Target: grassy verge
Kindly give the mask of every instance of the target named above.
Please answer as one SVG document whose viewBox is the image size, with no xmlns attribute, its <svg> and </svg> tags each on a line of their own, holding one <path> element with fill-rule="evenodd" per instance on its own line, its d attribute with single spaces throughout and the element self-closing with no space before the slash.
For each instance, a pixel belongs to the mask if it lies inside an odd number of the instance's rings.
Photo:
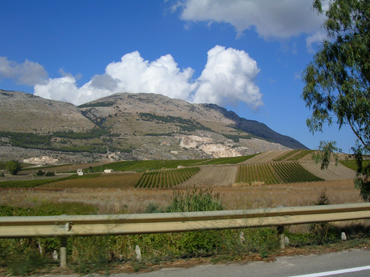
<svg viewBox="0 0 370 277">
<path fill-rule="evenodd" d="M 96 273 L 105 274 L 120 272 L 134 272 L 155 269 L 182 260 L 181 264 L 197 259 L 214 263 L 253 259 L 258 260 L 268 260 L 284 253 L 305 253 L 303 249 L 334 248 L 338 249 L 368 243 L 370 235 L 369 230 L 363 226 L 337 227 L 327 223 L 310 225 L 309 232 L 297 234 L 286 230 L 285 235 L 291 240 L 289 245 L 283 252 L 279 248 L 278 237 L 276 228 L 245 228 L 217 231 L 213 230 L 178 233 L 114 236 L 76 237 L 68 238 L 68 254 L 69 272 L 73 271 L 82 275 Z M 52 260 L 52 253 L 60 248 L 60 238 L 30 238 L 26 239 L 0 239 L 0 274 L 22 275 L 37 274 L 49 267 L 56 268 L 58 263 Z M 162 207 L 152 204 L 146 207 L 145 212 L 176 212 L 222 210 L 224 206 L 219 195 L 214 193 L 209 189 L 201 189 L 193 188 L 186 191 L 174 191 L 172 201 L 167 207 Z M 78 203 L 53 203 L 40 203 L 35 207 L 26 209 L 10 207 L 0 207 L 0 216 L 18 216 L 72 214 L 94 214 L 96 210 L 94 206 Z M 140 246 L 143 260 L 136 260 L 135 246 Z M 348 240 L 345 244 L 340 238 L 341 231 L 346 231 Z"/>
</svg>

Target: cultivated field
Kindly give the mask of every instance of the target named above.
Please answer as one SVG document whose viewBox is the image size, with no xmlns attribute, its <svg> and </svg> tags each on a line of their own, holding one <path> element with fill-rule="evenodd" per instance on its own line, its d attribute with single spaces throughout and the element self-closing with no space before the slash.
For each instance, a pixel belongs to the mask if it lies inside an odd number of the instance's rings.
<svg viewBox="0 0 370 277">
<path fill-rule="evenodd" d="M 198 173 L 192 178 L 180 185 L 183 187 L 197 185 L 204 186 L 231 186 L 235 182 L 238 166 L 228 165 L 217 165 L 211 166 L 201 167 L 200 172 Z"/>
<path fill-rule="evenodd" d="M 112 188 L 125 189 L 134 187 L 137 181 L 138 181 L 142 174 L 138 173 L 114 173 L 110 174 L 103 174 L 100 176 L 95 178 L 81 179 L 77 179 L 55 182 L 39 186 L 38 189 L 59 189 L 82 188 Z"/>
<path fill-rule="evenodd" d="M 356 172 L 340 164 L 336 166 L 331 164 L 327 171 L 321 171 L 317 165 L 311 161 L 309 154 L 303 156 L 305 152 L 295 151 L 293 155 L 286 151 L 269 151 L 247 159 L 243 158 L 218 160 L 188 161 L 181 162 L 159 161 L 157 165 L 150 161 L 146 163 L 155 168 L 167 163 L 173 168 L 141 173 L 135 173 L 134 162 L 128 162 L 114 165 L 129 168 L 130 172 L 117 172 L 109 174 L 103 174 L 94 178 L 80 178 L 55 182 L 38 186 L 34 188 L 2 188 L 0 195 L 0 205 L 30 207 L 50 201 L 57 202 L 77 202 L 95 205 L 101 214 L 107 213 L 124 212 L 135 213 L 143 211 L 148 204 L 155 204 L 165 208 L 171 201 L 174 190 L 183 190 L 190 186 L 203 186 L 212 187 L 214 192 L 219 193 L 227 209 L 238 209 L 264 207 L 311 205 L 319 196 L 322 190 L 326 188 L 326 193 L 332 203 L 348 203 L 361 202 L 358 190 L 354 189 L 353 180 Z M 176 169 L 177 164 L 186 164 L 193 165 L 191 170 L 187 168 Z M 144 170 L 145 162 L 140 162 L 140 171 Z M 81 168 L 81 165 L 76 165 L 72 168 Z M 225 161 L 230 164 L 217 164 Z M 212 165 L 203 165 L 212 162 Z M 99 170 L 101 165 L 96 165 Z M 87 169 L 91 165 L 85 165 Z M 297 156 L 301 157 L 294 161 Z"/>
</svg>

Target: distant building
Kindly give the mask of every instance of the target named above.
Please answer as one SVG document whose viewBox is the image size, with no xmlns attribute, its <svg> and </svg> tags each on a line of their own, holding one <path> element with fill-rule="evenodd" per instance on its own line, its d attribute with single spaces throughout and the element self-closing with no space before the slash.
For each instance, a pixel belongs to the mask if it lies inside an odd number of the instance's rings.
<svg viewBox="0 0 370 277">
<path fill-rule="evenodd" d="M 84 175 L 83 170 L 84 169 L 77 169 L 77 173 L 79 176 L 83 176 Z"/>
<path fill-rule="evenodd" d="M 113 169 L 104 169 L 104 173 L 112 173 L 113 171 Z"/>
</svg>

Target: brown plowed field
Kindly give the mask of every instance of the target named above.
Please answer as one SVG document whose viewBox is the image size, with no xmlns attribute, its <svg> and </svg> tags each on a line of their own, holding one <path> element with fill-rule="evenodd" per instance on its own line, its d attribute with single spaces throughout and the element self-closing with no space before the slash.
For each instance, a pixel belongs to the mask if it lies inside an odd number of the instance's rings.
<svg viewBox="0 0 370 277">
<path fill-rule="evenodd" d="M 211 186 L 228 186 L 232 185 L 235 181 L 238 169 L 238 165 L 219 165 L 215 166 L 208 166 L 200 167 L 200 171 L 191 178 L 185 182 L 179 186 L 190 186 L 194 185 Z"/>
<path fill-rule="evenodd" d="M 327 181 L 335 180 L 339 180 L 352 179 L 356 177 L 356 172 L 339 163 L 335 167 L 335 163 L 331 163 L 328 168 L 328 169 L 321 170 L 321 166 L 312 161 L 308 162 L 300 162 L 301 165 L 307 170 L 318 177 L 319 177 Z"/>
</svg>

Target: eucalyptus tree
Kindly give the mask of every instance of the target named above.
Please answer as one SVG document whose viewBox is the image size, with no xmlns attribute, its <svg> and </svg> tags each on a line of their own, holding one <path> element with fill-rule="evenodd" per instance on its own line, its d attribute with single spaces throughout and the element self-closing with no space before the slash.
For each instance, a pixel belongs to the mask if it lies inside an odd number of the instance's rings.
<svg viewBox="0 0 370 277">
<path fill-rule="evenodd" d="M 348 125 L 357 138 L 352 148 L 353 153 L 356 160 L 358 169 L 355 184 L 360 190 L 360 194 L 365 201 L 370 201 L 370 166 L 363 167 L 363 157 L 370 152 L 370 30 L 370 0 L 329 0 L 328 8 L 323 10 L 323 0 L 315 0 L 312 7 L 320 14 L 325 14 L 326 18 L 323 26 L 326 30 L 328 39 L 324 40 L 323 44 L 303 73 L 304 86 L 302 97 L 312 112 L 311 118 L 307 119 L 307 124 L 311 132 L 322 131 L 324 124 L 337 124 L 339 128 Z M 322 142 L 320 146 L 321 154 L 316 157 L 322 162 L 322 168 L 328 167 L 329 156 L 337 150 L 334 142 Z"/>
</svg>

